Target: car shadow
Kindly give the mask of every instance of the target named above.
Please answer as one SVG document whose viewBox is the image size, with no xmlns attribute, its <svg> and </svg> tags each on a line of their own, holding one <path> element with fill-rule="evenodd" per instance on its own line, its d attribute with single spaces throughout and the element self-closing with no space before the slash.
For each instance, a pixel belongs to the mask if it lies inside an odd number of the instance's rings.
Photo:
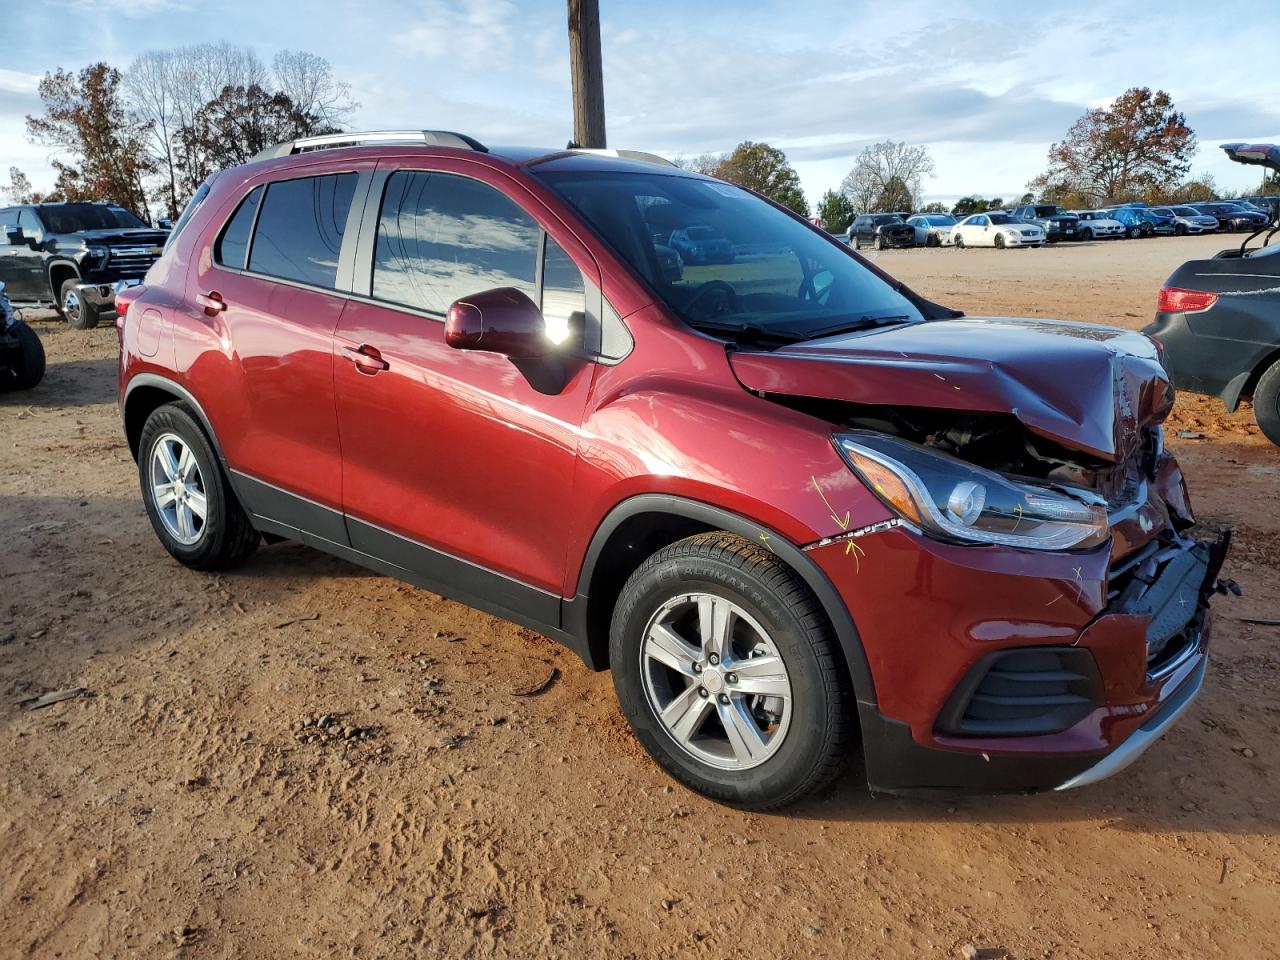
<svg viewBox="0 0 1280 960">
<path fill-rule="evenodd" d="M 116 360 L 107 358 L 57 361 L 46 356 L 46 374 L 41 382 L 30 390 L 0 393 L 0 406 L 53 408 L 60 407 L 78 407 L 116 403 L 118 367 Z"/>
</svg>

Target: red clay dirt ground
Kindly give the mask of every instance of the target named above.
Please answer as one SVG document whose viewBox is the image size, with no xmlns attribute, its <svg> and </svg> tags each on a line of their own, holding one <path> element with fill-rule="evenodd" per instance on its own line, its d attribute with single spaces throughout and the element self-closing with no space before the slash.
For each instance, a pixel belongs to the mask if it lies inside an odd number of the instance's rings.
<svg viewBox="0 0 1280 960">
<path fill-rule="evenodd" d="M 76 331 L 37 317 L 51 365 L 39 389 L 0 401 L 0 600 L 0 957 L 745 957 L 955 957 L 965 943 L 1017 957 L 1143 958 L 1274 955 L 1280 934 L 1280 741 L 1279 628 L 1244 624 L 1239 617 L 1280 617 L 1280 452 L 1258 437 L 1246 411 L 1229 417 L 1203 398 L 1180 397 L 1170 433 L 1205 524 L 1234 526 L 1238 544 L 1225 570 L 1246 588 L 1243 600 L 1220 599 L 1208 686 L 1183 721 L 1130 770 L 1097 787 L 1052 796 L 955 800 L 870 800 L 856 767 L 833 787 L 782 815 L 747 814 L 716 806 L 674 785 L 634 744 L 615 705 L 610 680 L 533 633 L 292 544 L 261 549 L 242 570 L 211 577 L 172 563 L 148 528 L 115 409 L 115 330 Z M 880 263 L 927 294 L 967 310 L 1144 325 L 1160 282 L 1181 260 L 1225 245 L 1207 238 L 998 252 L 934 250 L 882 254 Z M 71 686 L 88 694 L 33 712 L 16 701 Z M 546 691 L 521 697 L 555 669 Z"/>
</svg>

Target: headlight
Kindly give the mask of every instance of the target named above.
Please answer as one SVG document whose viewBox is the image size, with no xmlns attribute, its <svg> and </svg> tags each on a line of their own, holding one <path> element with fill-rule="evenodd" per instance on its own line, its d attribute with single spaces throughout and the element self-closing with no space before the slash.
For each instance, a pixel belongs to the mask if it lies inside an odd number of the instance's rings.
<svg viewBox="0 0 1280 960">
<path fill-rule="evenodd" d="M 91 257 L 98 259 L 106 258 L 109 252 L 109 248 L 105 246 L 93 245 L 86 245 L 86 253 Z"/>
<path fill-rule="evenodd" d="M 1016 238 L 1020 236 L 1020 234 L 1018 230 L 1014 228 L 1009 228 L 1004 231 L 1005 235 L 1011 238 Z"/>
<path fill-rule="evenodd" d="M 930 535 L 949 541 L 976 544 L 996 544 L 1036 550 L 1060 550 L 1091 547 L 1105 542 L 1109 534 L 1108 516 L 1102 499 L 1082 490 L 1077 496 L 1049 486 L 1019 481 L 904 441 L 874 433 L 857 432 L 836 435 L 832 440 L 848 464 L 885 504 Z"/>
</svg>

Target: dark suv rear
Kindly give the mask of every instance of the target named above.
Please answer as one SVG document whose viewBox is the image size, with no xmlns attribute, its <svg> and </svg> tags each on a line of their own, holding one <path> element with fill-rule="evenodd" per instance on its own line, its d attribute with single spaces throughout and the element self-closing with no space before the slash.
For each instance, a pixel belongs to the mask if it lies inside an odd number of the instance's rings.
<svg viewBox="0 0 1280 960">
<path fill-rule="evenodd" d="M 1079 240 L 1079 217 L 1075 214 L 1064 210 L 1056 205 L 1046 204 L 1020 205 L 1010 213 L 1016 218 L 1037 224 L 1045 231 L 1046 239 L 1050 243 L 1062 240 Z"/>
<path fill-rule="evenodd" d="M 216 175 L 199 193 L 143 287 L 124 293 L 120 403 L 147 513 L 160 543 L 180 562 L 201 570 L 234 566 L 265 541 L 295 540 L 521 623 L 569 645 L 591 668 L 607 668 L 635 737 L 678 780 L 716 799 L 761 809 L 783 805 L 830 780 L 849 757 L 862 756 L 873 791 L 1022 791 L 1087 785 L 1129 764 L 1178 717 L 1199 690 L 1206 670 L 1209 605 L 1226 544 L 1197 538 L 1179 467 L 1161 440 L 1173 393 L 1151 340 L 1120 328 L 967 316 L 924 299 L 803 218 L 753 193 L 637 153 L 488 149 L 461 134 L 427 133 L 322 137 L 276 147 L 258 161 Z M 730 241 L 734 262 L 664 266 L 653 240 L 696 222 Z"/>
</svg>

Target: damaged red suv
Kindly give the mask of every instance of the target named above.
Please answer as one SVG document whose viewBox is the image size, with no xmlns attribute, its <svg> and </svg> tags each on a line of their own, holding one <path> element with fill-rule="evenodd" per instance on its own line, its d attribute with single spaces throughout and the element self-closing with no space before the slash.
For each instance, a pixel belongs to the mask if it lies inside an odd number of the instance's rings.
<svg viewBox="0 0 1280 960">
<path fill-rule="evenodd" d="M 334 136 L 284 144 L 203 184 L 121 320 L 120 404 L 149 519 L 166 550 L 198 570 L 239 564 L 262 542 L 298 541 L 528 626 L 566 644 L 594 669 L 611 668 L 622 708 L 640 742 L 675 778 L 712 798 L 752 808 L 777 808 L 815 789 L 860 752 L 872 791 L 1025 792 L 1090 784 L 1130 764 L 1191 703 L 1205 678 L 1209 604 L 1227 544 L 1196 539 L 1182 474 L 1161 440 L 1173 393 L 1154 344 L 1139 333 L 1073 323 L 967 317 L 922 298 L 823 232 L 759 196 L 638 153 L 488 149 L 463 135 L 430 132 Z M 685 264 L 668 239 L 697 226 L 728 239 L 731 255 Z"/>
</svg>

